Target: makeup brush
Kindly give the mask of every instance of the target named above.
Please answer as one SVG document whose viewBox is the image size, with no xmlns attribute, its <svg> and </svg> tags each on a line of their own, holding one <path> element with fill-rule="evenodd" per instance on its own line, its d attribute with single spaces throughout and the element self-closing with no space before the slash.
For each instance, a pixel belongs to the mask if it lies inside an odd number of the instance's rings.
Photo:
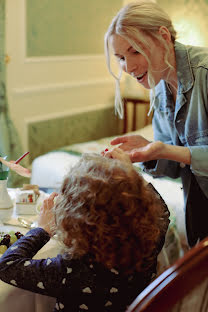
<svg viewBox="0 0 208 312">
<path fill-rule="evenodd" d="M 24 153 L 20 158 L 18 158 L 15 162 L 15 164 L 18 164 L 25 156 L 29 154 L 29 152 Z"/>
</svg>

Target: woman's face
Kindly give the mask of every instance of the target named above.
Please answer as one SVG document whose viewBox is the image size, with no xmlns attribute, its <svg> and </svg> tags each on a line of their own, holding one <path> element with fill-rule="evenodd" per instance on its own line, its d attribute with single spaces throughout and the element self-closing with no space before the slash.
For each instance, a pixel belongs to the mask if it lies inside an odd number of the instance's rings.
<svg viewBox="0 0 208 312">
<path fill-rule="evenodd" d="M 138 82 L 138 83 L 142 84 L 145 88 L 150 89 L 148 81 L 149 66 L 147 61 L 145 57 L 139 52 L 132 47 L 130 43 L 118 34 L 113 34 L 110 39 L 114 54 L 118 60 L 122 70 L 133 76 Z M 143 49 L 145 53 L 148 57 L 150 61 L 152 75 L 154 79 L 156 86 L 161 79 L 165 79 L 165 75 L 167 66 L 164 62 L 164 49 L 160 46 L 152 39 L 148 38 L 150 42 L 151 50 Z"/>
</svg>

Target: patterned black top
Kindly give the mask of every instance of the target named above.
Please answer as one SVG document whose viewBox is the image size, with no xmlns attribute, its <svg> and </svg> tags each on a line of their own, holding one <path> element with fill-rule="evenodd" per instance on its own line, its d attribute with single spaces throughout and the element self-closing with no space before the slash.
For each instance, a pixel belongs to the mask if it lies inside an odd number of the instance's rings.
<svg viewBox="0 0 208 312">
<path fill-rule="evenodd" d="M 4 253 L 0 259 L 0 279 L 5 282 L 18 287 L 37 293 L 57 298 L 54 311 L 81 312 L 85 311 L 94 312 L 108 312 L 112 311 L 121 312 L 125 311 L 127 307 L 136 297 L 150 282 L 152 277 L 156 272 L 157 256 L 163 246 L 165 235 L 169 222 L 168 220 L 169 214 L 166 209 L 164 216 L 160 220 L 166 224 L 161 231 L 161 238 L 154 252 L 154 259 L 152 263 L 151 268 L 148 272 L 136 272 L 128 276 L 124 275 L 115 268 L 108 270 L 103 265 L 95 262 L 88 254 L 79 259 L 74 259 L 70 260 L 60 254 L 53 258 L 41 259 L 40 260 L 32 259 L 37 252 L 48 242 L 50 238 L 47 232 L 41 228 L 36 228 L 31 230 L 24 236 L 18 240 Z"/>
</svg>

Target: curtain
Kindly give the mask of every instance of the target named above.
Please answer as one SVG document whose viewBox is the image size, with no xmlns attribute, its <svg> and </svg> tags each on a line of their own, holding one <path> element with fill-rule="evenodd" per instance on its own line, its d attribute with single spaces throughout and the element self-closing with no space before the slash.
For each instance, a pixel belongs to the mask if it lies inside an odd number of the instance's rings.
<svg viewBox="0 0 208 312">
<path fill-rule="evenodd" d="M 7 99 L 6 86 L 6 78 L 5 47 L 5 10 L 6 0 L 0 0 L 0 155 L 4 156 L 8 155 L 7 160 L 15 160 L 19 158 L 23 153 L 21 145 L 20 139 L 12 121 L 9 114 L 9 108 Z M 14 172 L 10 171 L 8 179 L 8 187 L 21 187 L 23 183 L 28 183 L 28 180 L 20 176 Z M 22 161 L 20 165 L 24 165 L 24 161 Z"/>
</svg>

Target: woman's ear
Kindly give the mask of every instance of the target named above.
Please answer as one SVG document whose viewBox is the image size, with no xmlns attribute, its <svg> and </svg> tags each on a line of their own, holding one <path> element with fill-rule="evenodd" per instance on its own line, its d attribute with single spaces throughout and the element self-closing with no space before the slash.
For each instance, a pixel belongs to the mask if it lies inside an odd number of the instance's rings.
<svg viewBox="0 0 208 312">
<path fill-rule="evenodd" d="M 159 29 L 159 33 L 163 38 L 166 42 L 171 42 L 171 35 L 169 31 L 165 26 L 161 26 Z"/>
</svg>

